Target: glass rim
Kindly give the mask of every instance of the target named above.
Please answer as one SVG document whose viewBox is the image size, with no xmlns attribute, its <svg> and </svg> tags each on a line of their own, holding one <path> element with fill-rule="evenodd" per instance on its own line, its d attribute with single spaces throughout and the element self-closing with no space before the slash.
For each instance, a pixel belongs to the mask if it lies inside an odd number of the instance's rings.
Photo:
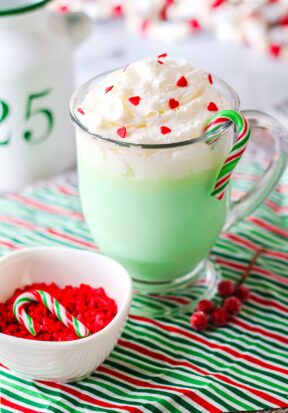
<svg viewBox="0 0 288 413">
<path fill-rule="evenodd" d="M 16 3 L 13 7 L 13 4 L 9 4 L 6 8 L 2 5 L 2 7 L 0 7 L 0 17 L 6 16 L 17 15 L 24 13 L 29 12 L 36 9 L 42 8 L 52 0 L 25 0 L 27 1 L 22 1 L 21 5 L 20 3 L 16 1 Z"/>
<path fill-rule="evenodd" d="M 112 139 L 90 131 L 79 119 L 76 114 L 77 104 L 76 106 L 77 97 L 87 88 L 98 79 L 121 69 L 119 68 L 104 72 L 91 78 L 75 90 L 71 97 L 69 104 L 69 112 L 73 123 L 92 139 L 104 142 L 108 142 L 122 147 L 144 149 L 162 149 L 182 147 L 201 142 L 205 142 L 207 140 L 224 133 L 234 124 L 231 120 L 223 124 L 217 130 L 213 131 L 205 132 L 198 137 L 186 140 L 160 144 L 148 144 L 129 142 L 122 140 Z M 231 110 L 239 110 L 240 104 L 240 100 L 238 95 L 235 90 L 219 77 L 213 75 L 213 80 L 218 84 L 224 86 L 231 96 L 233 100 Z"/>
</svg>

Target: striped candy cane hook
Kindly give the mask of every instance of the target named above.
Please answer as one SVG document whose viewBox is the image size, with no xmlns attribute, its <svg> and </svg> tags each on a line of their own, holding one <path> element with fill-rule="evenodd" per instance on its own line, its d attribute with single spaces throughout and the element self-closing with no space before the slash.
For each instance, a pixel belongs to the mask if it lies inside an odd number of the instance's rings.
<svg viewBox="0 0 288 413">
<path fill-rule="evenodd" d="M 33 319 L 27 313 L 24 309 L 23 306 L 32 302 L 40 302 L 52 313 L 67 327 L 75 333 L 79 337 L 85 337 L 91 334 L 90 333 L 89 330 L 78 320 L 73 316 L 54 298 L 48 293 L 41 290 L 35 290 L 33 291 L 25 292 L 17 297 L 14 303 L 13 307 L 13 311 L 15 318 L 35 337 L 37 333 Z"/>
<path fill-rule="evenodd" d="M 205 129 L 205 132 L 216 132 L 224 123 L 231 122 L 235 123 L 237 136 L 236 140 L 217 177 L 217 179 L 211 195 L 221 200 L 225 194 L 225 190 L 230 180 L 233 171 L 246 149 L 250 135 L 250 128 L 247 119 L 239 112 L 231 110 L 225 110 L 219 112 L 209 123 Z M 222 135 L 217 136 L 212 138 L 206 142 L 210 145 L 217 141 Z"/>
</svg>

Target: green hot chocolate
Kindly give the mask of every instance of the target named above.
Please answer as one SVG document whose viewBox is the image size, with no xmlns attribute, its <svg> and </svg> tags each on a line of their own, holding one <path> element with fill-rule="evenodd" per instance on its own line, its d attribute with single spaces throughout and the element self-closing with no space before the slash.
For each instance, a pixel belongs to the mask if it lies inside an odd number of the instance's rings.
<svg viewBox="0 0 288 413">
<path fill-rule="evenodd" d="M 117 260 L 126 267 L 134 279 L 150 283 L 156 283 L 170 281 L 189 273 L 208 255 L 224 224 L 227 210 L 227 197 L 220 202 L 210 195 L 218 173 L 231 146 L 232 130 L 226 131 L 227 137 L 209 146 L 203 139 L 199 139 L 208 120 L 220 110 L 227 109 L 228 103 L 213 84 L 213 78 L 198 69 L 193 69 L 184 61 L 165 58 L 161 64 L 155 59 L 146 59 L 129 65 L 127 69 L 114 72 L 87 92 L 78 110 L 78 120 L 94 137 L 82 129 L 77 130 L 78 164 L 81 201 L 86 220 L 100 251 Z"/>
<path fill-rule="evenodd" d="M 188 273 L 203 259 L 207 256 L 220 232 L 224 224 L 226 215 L 226 201 L 221 202 L 210 196 L 209 190 L 215 181 L 219 169 L 213 169 L 176 179 L 163 178 L 158 180 L 145 179 L 139 180 L 128 177 L 114 176 L 92 167 L 79 157 L 78 162 L 80 190 L 83 211 L 90 229 L 101 251 L 105 254 L 119 261 L 128 269 L 133 278 L 144 281 L 167 281 Z"/>
</svg>

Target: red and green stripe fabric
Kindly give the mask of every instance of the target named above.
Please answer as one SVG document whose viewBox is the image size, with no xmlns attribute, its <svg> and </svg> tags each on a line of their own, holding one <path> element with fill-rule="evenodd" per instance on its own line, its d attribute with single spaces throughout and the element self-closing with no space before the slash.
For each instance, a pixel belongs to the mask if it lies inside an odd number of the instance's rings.
<svg viewBox="0 0 288 413">
<path fill-rule="evenodd" d="M 82 413 L 92 412 L 171 413 L 197 412 L 213 413 L 283 408 L 288 407 L 288 319 L 288 174 L 286 173 L 272 195 L 254 214 L 234 228 L 231 233 L 223 233 L 213 250 L 213 259 L 218 262 L 225 278 L 237 281 L 258 248 L 263 247 L 267 250 L 259 259 L 246 284 L 253 290 L 251 300 L 245 304 L 239 317 L 225 327 L 200 333 L 190 329 L 188 314 L 151 319 L 142 316 L 130 316 L 123 334 L 115 350 L 99 369 L 89 378 L 82 382 L 64 385 L 53 383 L 28 381 L 16 376 L 4 366 L 0 366 L 1 401 L 0 406 L 1 413 L 25 412 Z M 20 193 L 10 194 L 0 198 L 0 251 L 2 255 L 24 247 L 43 245 L 63 245 L 81 249 L 97 250 L 81 215 L 75 175 L 70 175 L 28 189 Z M 247 168 L 235 191 L 237 196 L 247 189 L 256 178 L 255 172 Z M 170 308 L 174 305 L 172 300 L 167 303 Z M 146 305 L 155 305 L 147 299 Z M 183 296 L 183 303 L 189 297 Z"/>
</svg>

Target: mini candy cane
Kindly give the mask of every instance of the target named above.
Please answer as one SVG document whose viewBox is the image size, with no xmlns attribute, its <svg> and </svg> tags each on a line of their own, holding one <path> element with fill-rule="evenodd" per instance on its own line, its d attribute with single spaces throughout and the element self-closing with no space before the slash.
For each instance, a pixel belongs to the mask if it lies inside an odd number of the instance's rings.
<svg viewBox="0 0 288 413">
<path fill-rule="evenodd" d="M 224 197 L 226 187 L 229 183 L 232 172 L 241 158 L 246 149 L 250 135 L 250 128 L 247 120 L 241 113 L 231 110 L 225 110 L 219 112 L 209 123 L 205 129 L 205 132 L 215 132 L 224 124 L 228 122 L 232 122 L 236 125 L 237 139 L 224 163 L 224 164 L 219 173 L 211 195 L 220 200 Z M 208 140 L 208 144 L 210 145 L 217 141 L 221 136 L 219 135 Z"/>
<path fill-rule="evenodd" d="M 33 302 L 39 302 L 43 304 L 53 314 L 67 327 L 73 331 L 74 331 L 77 336 L 82 338 L 88 336 L 90 333 L 88 329 L 78 320 L 73 316 L 54 298 L 48 293 L 41 290 L 35 290 L 33 291 L 25 292 L 17 297 L 14 303 L 13 308 L 13 312 L 15 317 L 33 336 L 37 335 L 33 319 L 27 314 L 23 307 L 26 304 Z"/>
</svg>

